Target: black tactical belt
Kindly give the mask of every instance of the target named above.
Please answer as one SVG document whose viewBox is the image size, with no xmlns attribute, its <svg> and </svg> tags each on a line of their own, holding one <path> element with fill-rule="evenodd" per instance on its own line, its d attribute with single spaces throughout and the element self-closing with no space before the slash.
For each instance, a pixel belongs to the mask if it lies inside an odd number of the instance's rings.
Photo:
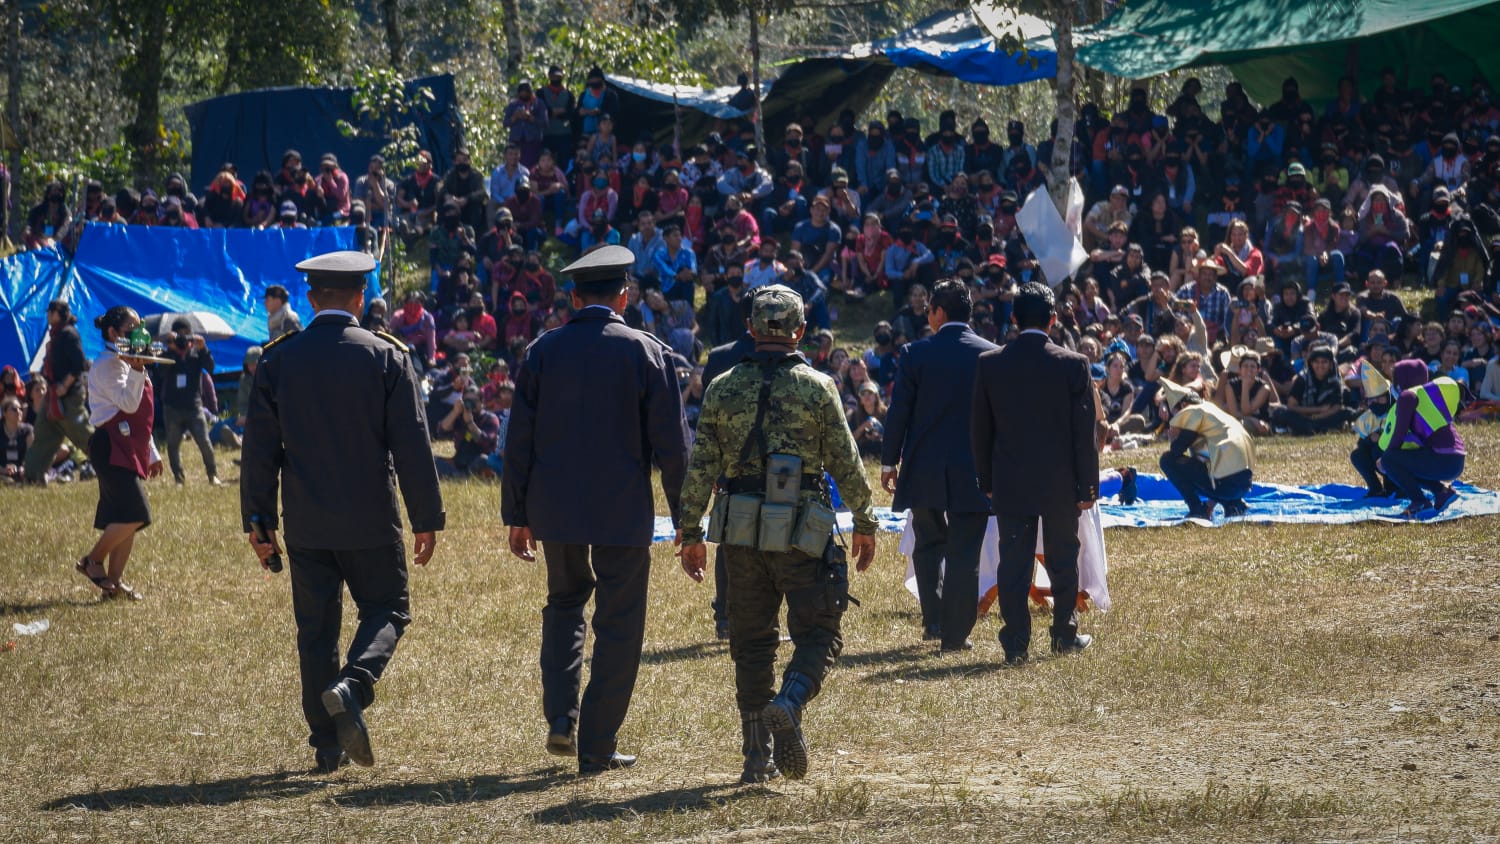
<svg viewBox="0 0 1500 844">
<path fill-rule="evenodd" d="M 766 478 L 762 475 L 727 478 L 720 486 L 728 494 L 763 493 L 766 489 Z M 806 491 L 821 490 L 824 478 L 822 474 L 809 474 L 803 473 L 801 477 L 801 490 Z"/>
</svg>

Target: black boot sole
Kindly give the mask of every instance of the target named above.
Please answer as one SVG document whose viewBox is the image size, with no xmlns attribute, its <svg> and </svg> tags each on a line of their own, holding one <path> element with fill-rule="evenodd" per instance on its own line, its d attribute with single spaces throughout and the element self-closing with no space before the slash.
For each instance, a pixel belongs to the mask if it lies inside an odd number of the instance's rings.
<svg viewBox="0 0 1500 844">
<path fill-rule="evenodd" d="M 776 766 L 788 779 L 799 780 L 806 776 L 809 762 L 809 750 L 800 727 L 799 720 L 787 709 L 773 700 L 762 711 L 763 722 L 771 731 L 773 739 L 773 754 Z"/>
<path fill-rule="evenodd" d="M 354 763 L 363 767 L 374 767 L 375 761 L 368 732 L 361 719 L 348 711 L 342 696 L 335 689 L 328 689 L 322 693 L 321 700 L 328 713 L 334 718 L 338 742 Z"/>
</svg>

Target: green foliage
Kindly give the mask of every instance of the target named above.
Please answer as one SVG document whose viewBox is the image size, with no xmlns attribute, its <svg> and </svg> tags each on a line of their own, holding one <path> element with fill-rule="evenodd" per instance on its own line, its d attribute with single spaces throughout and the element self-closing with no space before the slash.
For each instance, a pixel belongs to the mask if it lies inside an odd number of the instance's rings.
<svg viewBox="0 0 1500 844">
<path fill-rule="evenodd" d="M 610 73 L 639 78 L 654 82 L 706 86 L 709 81 L 686 63 L 682 56 L 676 27 L 640 28 L 620 23 L 591 20 L 577 26 L 556 26 L 548 32 L 546 43 L 534 55 L 527 68 L 532 80 L 544 80 L 547 66 L 556 64 L 581 77 L 589 67 L 598 66 Z"/>
<path fill-rule="evenodd" d="M 351 103 L 359 120 L 358 124 L 342 119 L 336 121 L 337 129 L 346 136 L 379 137 L 386 140 L 381 152 L 391 172 L 401 172 L 414 166 L 422 137 L 415 118 L 430 110 L 435 98 L 430 88 L 421 85 L 409 91 L 410 83 L 400 72 L 387 67 L 370 67 L 357 72 Z"/>
</svg>

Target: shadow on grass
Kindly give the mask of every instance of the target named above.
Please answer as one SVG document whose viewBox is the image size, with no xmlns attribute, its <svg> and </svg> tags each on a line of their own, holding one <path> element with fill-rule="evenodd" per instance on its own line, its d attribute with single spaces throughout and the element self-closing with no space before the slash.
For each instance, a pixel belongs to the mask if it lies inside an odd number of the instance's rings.
<svg viewBox="0 0 1500 844">
<path fill-rule="evenodd" d="M 918 681 L 947 680 L 1011 669 L 1001 660 L 988 661 L 976 663 L 952 663 L 938 661 L 935 657 L 933 664 L 922 667 L 898 667 L 865 675 L 860 681 L 867 684 L 879 684 L 893 682 L 897 680 Z"/>
<path fill-rule="evenodd" d="M 89 607 L 102 606 L 104 602 L 96 599 L 88 600 L 62 600 L 46 601 L 22 604 L 12 604 L 6 603 L 0 604 L 0 618 L 12 615 L 27 615 L 70 607 Z"/>
<path fill-rule="evenodd" d="M 935 658 L 937 642 L 915 642 L 911 644 L 877 651 L 860 651 L 840 654 L 836 664 L 846 668 L 851 667 L 896 664 L 906 664 L 927 659 Z"/>
<path fill-rule="evenodd" d="M 90 791 L 58 798 L 43 804 L 41 808 L 50 811 L 76 809 L 103 811 L 148 807 L 170 807 L 190 805 L 219 806 L 260 799 L 297 797 L 329 787 L 331 782 L 300 771 L 284 771 L 270 774 L 257 774 L 208 782 L 141 785 L 105 791 Z"/>
<path fill-rule="evenodd" d="M 642 664 L 659 664 L 700 659 L 724 655 L 728 650 L 728 642 L 714 639 L 671 648 L 647 650 L 642 653 L 641 660 Z"/>
<path fill-rule="evenodd" d="M 557 784 L 577 780 L 573 770 L 553 766 L 515 775 L 497 774 L 457 778 L 439 782 L 393 783 L 362 788 L 330 796 L 330 802 L 343 806 L 446 805 L 484 802 L 512 795 L 543 791 Z"/>
<path fill-rule="evenodd" d="M 746 797 L 765 795 L 765 789 L 746 788 L 731 783 L 669 790 L 647 794 L 625 800 L 605 801 L 579 797 L 566 803 L 533 813 L 532 818 L 535 823 L 546 825 L 566 825 L 599 821 L 650 814 L 665 814 L 709 810 Z"/>
</svg>

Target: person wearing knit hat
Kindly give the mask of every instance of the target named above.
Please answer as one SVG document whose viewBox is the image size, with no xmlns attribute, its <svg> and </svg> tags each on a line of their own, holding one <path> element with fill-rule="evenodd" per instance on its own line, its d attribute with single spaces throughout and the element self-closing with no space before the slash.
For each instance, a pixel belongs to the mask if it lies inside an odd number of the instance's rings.
<svg viewBox="0 0 1500 844">
<path fill-rule="evenodd" d="M 1216 405 L 1203 401 L 1197 393 L 1166 378 L 1158 380 L 1160 399 L 1167 410 L 1169 447 L 1159 460 L 1160 470 L 1183 497 L 1188 509 L 1188 518 L 1211 521 L 1215 506 L 1222 503 L 1226 519 L 1245 516 L 1249 510 L 1244 498 L 1251 490 L 1254 464 L 1254 445 L 1249 433 L 1235 417 Z"/>
</svg>

